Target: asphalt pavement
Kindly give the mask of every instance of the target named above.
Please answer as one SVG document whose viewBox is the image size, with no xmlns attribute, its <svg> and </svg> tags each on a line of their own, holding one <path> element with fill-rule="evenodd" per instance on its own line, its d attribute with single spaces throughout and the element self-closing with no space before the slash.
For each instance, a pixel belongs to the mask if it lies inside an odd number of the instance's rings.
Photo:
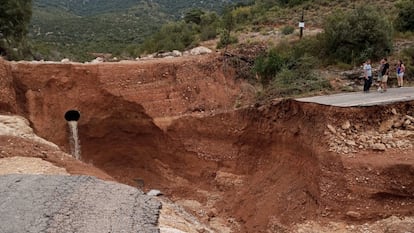
<svg viewBox="0 0 414 233">
<path fill-rule="evenodd" d="M 0 233 L 37 233 L 41 232 L 66 233 L 130 233 L 134 232 L 145 233 L 158 233 L 158 219 L 160 203 L 136 188 L 113 182 L 109 182 L 86 176 L 26 175 L 14 175 L 0 176 Z"/>
<path fill-rule="evenodd" d="M 296 99 L 297 101 L 319 103 L 319 104 L 344 107 L 357 106 L 368 106 L 390 104 L 390 103 L 407 101 L 414 100 L 414 87 L 403 87 L 401 88 L 390 88 L 385 92 L 379 92 L 372 88 L 369 93 L 359 92 L 355 92 L 335 94 L 331 95 L 310 97 L 304 98 L 300 98 Z"/>
</svg>

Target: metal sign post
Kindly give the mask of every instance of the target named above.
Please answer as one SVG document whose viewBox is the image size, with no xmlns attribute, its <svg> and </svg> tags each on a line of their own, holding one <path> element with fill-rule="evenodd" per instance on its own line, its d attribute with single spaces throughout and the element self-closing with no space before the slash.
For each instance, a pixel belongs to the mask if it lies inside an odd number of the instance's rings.
<svg viewBox="0 0 414 233">
<path fill-rule="evenodd" d="M 300 40 L 303 36 L 303 30 L 305 26 L 304 19 L 304 12 L 302 9 L 302 13 L 301 20 L 299 23 L 300 33 Z"/>
</svg>

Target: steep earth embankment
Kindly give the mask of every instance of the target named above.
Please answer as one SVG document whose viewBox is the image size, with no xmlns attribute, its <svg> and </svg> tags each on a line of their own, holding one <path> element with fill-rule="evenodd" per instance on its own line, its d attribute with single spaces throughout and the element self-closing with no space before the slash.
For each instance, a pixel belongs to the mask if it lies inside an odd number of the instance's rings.
<svg viewBox="0 0 414 233">
<path fill-rule="evenodd" d="M 367 108 L 341 108 L 301 103 L 289 100 L 268 105 L 202 118 L 187 117 L 174 121 L 167 131 L 170 136 L 182 142 L 188 151 L 194 151 L 200 158 L 216 161 L 219 169 L 211 172 L 209 190 L 217 194 L 214 205 L 208 206 L 207 210 L 213 208 L 219 213 L 243 225 L 240 231 L 253 232 L 264 232 L 268 229 L 284 229 L 285 225 L 312 220 L 325 221 L 336 221 L 340 219 L 350 221 L 363 221 L 379 219 L 392 215 L 413 215 L 414 205 L 414 193 L 412 180 L 414 168 L 413 149 L 378 151 L 362 150 L 346 155 L 329 152 L 330 136 L 328 125 L 340 128 L 344 121 L 350 121 L 350 130 L 357 132 L 378 131 L 380 124 L 393 116 L 391 108 L 403 115 L 414 113 L 413 103 L 404 103 L 391 106 L 379 106 Z M 200 202 L 211 195 L 202 196 L 189 195 L 185 198 L 194 198 Z M 413 141 L 410 135 L 406 140 Z M 370 122 L 364 119 L 375 119 Z"/>
<path fill-rule="evenodd" d="M 412 216 L 414 208 L 413 172 L 414 162 L 412 147 L 405 147 L 403 155 L 401 148 L 390 148 L 384 151 L 374 151 L 369 147 L 358 148 L 345 155 L 335 153 L 330 147 L 333 142 L 349 140 L 352 135 L 368 132 L 375 132 L 395 114 L 414 116 L 414 103 L 410 102 L 399 104 L 361 108 L 341 108 L 302 103 L 290 99 L 263 106 L 254 106 L 238 110 L 229 110 L 243 92 L 245 84 L 237 83 L 220 68 L 220 57 L 207 57 L 185 58 L 174 60 L 159 60 L 122 64 L 55 64 L 5 63 L 11 67 L 12 85 L 16 91 L 18 112 L 28 118 L 36 133 L 67 150 L 67 127 L 63 115 L 70 109 L 80 110 L 79 128 L 83 160 L 105 171 L 119 181 L 128 184 L 160 189 L 178 204 L 187 209 L 218 232 L 263 232 L 270 231 L 291 232 L 295 224 L 310 223 L 301 229 L 313 229 L 314 221 L 344 223 L 344 233 L 349 225 L 382 219 L 391 216 Z M 155 122 L 155 118 L 164 118 L 162 130 Z M 412 134 L 406 134 L 406 143 L 413 143 Z M 391 125 L 385 130 L 391 133 L 395 126 Z M 349 127 L 341 129 L 344 122 L 349 122 Z M 332 232 L 334 228 L 328 228 L 324 232 Z"/>
<path fill-rule="evenodd" d="M 80 112 L 81 117 L 78 123 L 81 142 L 83 161 L 89 162 L 107 171 L 118 170 L 112 174 L 119 180 L 133 185 L 132 179 L 149 182 L 161 182 L 156 174 L 161 167 L 168 170 L 171 165 L 177 171 L 184 164 L 195 164 L 192 157 L 183 151 L 153 123 L 152 117 L 165 116 L 165 109 L 170 109 L 169 114 L 191 113 L 195 109 L 202 111 L 230 108 L 239 97 L 240 85 L 236 85 L 234 80 L 227 78 L 220 69 L 215 57 L 197 57 L 194 59 L 184 58 L 175 63 L 168 60 L 160 60 L 149 62 L 99 64 L 85 64 L 9 63 L 11 74 L 18 101 L 18 112 L 28 118 L 37 134 L 55 143 L 68 152 L 68 134 L 67 125 L 63 117 L 66 111 L 74 109 Z M 213 93 L 220 96 L 216 98 L 206 98 Z M 164 177 L 164 183 L 175 179 Z M 122 173 L 118 168 L 123 166 Z"/>
<path fill-rule="evenodd" d="M 17 112 L 16 97 L 15 90 L 13 86 L 13 78 L 11 74 L 11 68 L 10 64 L 6 62 L 1 58 L 0 59 L 0 108 L 2 112 Z"/>
</svg>

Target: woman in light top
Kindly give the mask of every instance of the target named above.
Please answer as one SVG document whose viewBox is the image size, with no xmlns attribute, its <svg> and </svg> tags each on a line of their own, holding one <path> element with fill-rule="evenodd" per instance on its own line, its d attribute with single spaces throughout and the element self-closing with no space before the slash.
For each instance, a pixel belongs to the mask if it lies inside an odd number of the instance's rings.
<svg viewBox="0 0 414 233">
<path fill-rule="evenodd" d="M 364 86 L 363 91 L 366 93 L 368 93 L 372 83 L 372 73 L 371 60 L 369 59 L 364 63 L 363 67 L 364 73 Z"/>
</svg>

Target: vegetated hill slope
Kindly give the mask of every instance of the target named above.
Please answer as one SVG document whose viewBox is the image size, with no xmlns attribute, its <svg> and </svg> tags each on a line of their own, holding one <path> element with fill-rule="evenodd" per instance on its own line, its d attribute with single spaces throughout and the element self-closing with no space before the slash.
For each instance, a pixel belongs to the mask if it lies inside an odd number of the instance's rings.
<svg viewBox="0 0 414 233">
<path fill-rule="evenodd" d="M 140 3 L 140 0 L 118 0 L 114 1 L 108 0 L 34 0 L 34 6 L 39 7 L 53 9 L 53 8 L 62 9 L 77 15 L 81 16 L 85 16 L 97 14 L 101 14 L 107 12 L 125 10 Z"/>
<path fill-rule="evenodd" d="M 115 53 L 121 48 L 125 48 L 127 45 L 141 43 L 143 39 L 154 31 L 163 23 L 170 18 L 161 12 L 158 7 L 135 1 L 134 5 L 130 4 L 134 1 L 120 1 L 118 7 L 111 7 L 110 1 L 102 1 L 98 4 L 92 4 L 96 1 L 90 1 L 89 4 L 75 4 L 71 5 L 62 1 L 49 1 L 42 0 L 34 2 L 32 19 L 30 29 L 30 36 L 34 41 L 36 48 L 35 50 L 45 53 L 49 53 L 48 50 L 52 49 L 61 53 L 72 55 L 72 58 L 82 52 L 84 60 L 88 51 L 95 52 L 106 52 Z M 100 5 L 99 9 L 93 6 Z"/>
<path fill-rule="evenodd" d="M 197 0 L 186 1 L 182 0 L 178 1 L 169 1 L 161 0 L 157 1 L 141 0 L 41 0 L 34 0 L 33 5 L 33 14 L 30 29 L 30 37 L 34 40 L 37 51 L 44 52 L 48 50 L 53 49 L 61 53 L 70 54 L 77 57 L 80 52 L 98 52 L 117 53 L 129 46 L 136 46 L 142 42 L 145 38 L 157 30 L 163 23 L 181 17 L 184 13 L 190 9 L 197 8 L 219 11 L 227 4 L 241 2 L 245 0 L 195 1 Z M 84 54 L 84 59 L 88 58 Z"/>
</svg>

